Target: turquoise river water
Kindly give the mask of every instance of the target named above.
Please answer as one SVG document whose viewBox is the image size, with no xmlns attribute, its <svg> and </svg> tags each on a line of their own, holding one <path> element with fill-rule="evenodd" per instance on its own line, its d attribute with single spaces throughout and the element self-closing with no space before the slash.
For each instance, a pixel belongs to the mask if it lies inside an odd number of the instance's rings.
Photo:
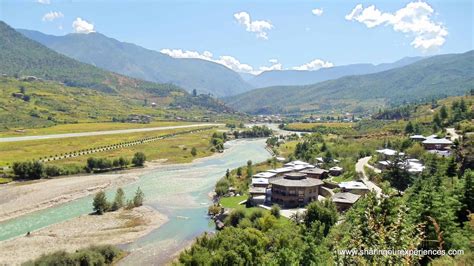
<svg viewBox="0 0 474 266">
<path fill-rule="evenodd" d="M 265 149 L 265 139 L 257 140 L 241 140 L 228 142 L 226 146 L 228 147 L 224 153 L 199 160 L 194 163 L 161 167 L 141 176 L 137 182 L 123 187 L 127 196 L 131 198 L 138 185 L 144 191 L 146 199 L 144 204 L 154 208 L 169 217 L 169 221 L 154 231 L 132 243 L 121 247 L 131 252 L 120 264 L 125 265 L 160 265 L 166 263 L 193 239 L 204 232 L 213 230 L 213 225 L 206 215 L 208 206 L 212 203 L 207 194 L 213 189 L 217 180 L 225 174 L 226 169 L 232 169 L 245 164 L 249 159 L 256 163 L 265 160 L 271 156 Z M 0 224 L 0 241 L 23 235 L 28 231 L 33 231 L 49 225 L 67 220 L 91 212 L 92 195 L 61 205 L 16 218 Z M 109 199 L 113 197 L 114 189 L 107 191 Z"/>
</svg>

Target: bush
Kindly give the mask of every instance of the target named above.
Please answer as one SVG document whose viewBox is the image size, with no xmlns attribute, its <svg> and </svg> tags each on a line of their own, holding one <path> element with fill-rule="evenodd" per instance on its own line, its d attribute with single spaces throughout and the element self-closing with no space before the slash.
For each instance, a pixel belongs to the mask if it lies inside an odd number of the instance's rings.
<svg viewBox="0 0 474 266">
<path fill-rule="evenodd" d="M 26 179 L 39 179 L 44 176 L 44 166 L 41 162 L 37 161 L 33 162 L 29 161 L 27 162 L 14 162 L 12 166 L 12 169 L 14 173 L 17 178 Z"/>
<path fill-rule="evenodd" d="M 116 193 L 115 197 L 111 210 L 113 211 L 118 210 L 123 207 L 124 207 L 125 201 L 126 200 L 125 197 L 124 192 L 122 188 L 118 188 Z"/>
<path fill-rule="evenodd" d="M 274 217 L 279 218 L 280 218 L 280 214 L 281 208 L 280 209 L 279 205 L 276 205 L 276 204 L 272 206 L 270 212 Z"/>
<path fill-rule="evenodd" d="M 24 264 L 26 265 L 38 265 L 42 266 L 51 265 L 62 265 L 66 266 L 87 265 L 111 265 L 115 260 L 121 256 L 123 252 L 119 249 L 111 245 L 103 245 L 101 246 L 93 246 L 79 250 L 74 253 L 68 253 L 64 251 L 59 251 L 49 254 L 43 255 L 39 258 L 33 261 L 30 261 Z"/>
<path fill-rule="evenodd" d="M 101 215 L 107 211 L 108 211 L 110 207 L 106 197 L 105 192 L 101 191 L 95 195 L 95 196 L 93 200 L 93 209 L 97 214 Z"/>
<path fill-rule="evenodd" d="M 228 225 L 230 225 L 236 227 L 243 218 L 245 218 L 245 213 L 243 210 L 239 209 L 234 209 L 225 220 L 225 224 Z"/>
<path fill-rule="evenodd" d="M 132 163 L 136 166 L 143 166 L 146 160 L 146 158 L 145 154 L 141 152 L 137 152 L 136 154 L 135 152 L 133 159 L 132 158 Z"/>
<path fill-rule="evenodd" d="M 191 151 L 191 155 L 194 156 L 198 155 L 197 154 L 197 150 L 194 146 Z"/>
</svg>

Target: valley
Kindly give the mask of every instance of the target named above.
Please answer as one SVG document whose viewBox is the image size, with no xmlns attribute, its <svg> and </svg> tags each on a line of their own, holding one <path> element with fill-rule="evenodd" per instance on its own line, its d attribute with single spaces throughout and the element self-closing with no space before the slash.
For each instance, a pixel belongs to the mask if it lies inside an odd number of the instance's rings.
<svg viewBox="0 0 474 266">
<path fill-rule="evenodd" d="M 472 4 L 462 1 L 456 4 L 426 0 L 403 3 L 374 0 L 358 4 L 326 1 L 278 1 L 271 4 L 253 0 L 225 4 L 213 1 L 158 1 L 134 2 L 37 0 L 22 2 L 7 0 L 0 2 L 0 265 L 80 266 L 99 265 L 424 265 L 471 265 L 474 260 L 474 48 L 472 44 Z"/>
</svg>

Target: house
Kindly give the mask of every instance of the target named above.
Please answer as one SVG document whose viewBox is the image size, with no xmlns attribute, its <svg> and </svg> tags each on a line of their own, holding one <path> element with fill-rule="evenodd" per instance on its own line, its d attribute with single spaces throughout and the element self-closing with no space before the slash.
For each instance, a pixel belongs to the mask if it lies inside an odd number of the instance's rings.
<svg viewBox="0 0 474 266">
<path fill-rule="evenodd" d="M 269 182 L 267 178 L 252 178 L 251 185 L 254 187 L 260 187 L 267 188 L 269 186 Z"/>
<path fill-rule="evenodd" d="M 283 176 L 270 179 L 272 198 L 272 203 L 278 204 L 284 207 L 294 207 L 303 206 L 313 201 L 318 199 L 320 186 L 324 184 L 321 180 L 313 178 L 308 178 L 306 174 L 302 173 L 288 173 Z"/>
<path fill-rule="evenodd" d="M 357 194 L 355 194 L 348 192 L 338 192 L 340 193 L 335 193 L 331 198 L 332 200 L 335 204 L 338 211 L 344 211 L 350 208 L 361 196 Z"/>
<path fill-rule="evenodd" d="M 282 167 L 284 168 L 280 168 L 268 170 L 268 172 L 276 174 L 276 176 L 281 176 L 287 173 L 295 171 L 293 167 Z"/>
<path fill-rule="evenodd" d="M 446 150 L 450 148 L 452 146 L 453 142 L 450 140 L 443 138 L 428 138 L 422 142 L 423 145 L 426 150 Z"/>
<path fill-rule="evenodd" d="M 410 139 L 414 141 L 417 141 L 421 142 L 425 140 L 427 140 L 425 139 L 427 138 L 422 135 L 414 135 L 409 137 L 411 138 Z"/>
<path fill-rule="evenodd" d="M 255 205 L 264 204 L 267 200 L 267 195 L 269 191 L 264 187 L 250 187 L 249 190 L 251 204 L 255 206 Z"/>
<path fill-rule="evenodd" d="M 306 174 L 307 176 L 311 178 L 324 179 L 328 177 L 329 171 L 324 169 L 318 168 L 313 168 L 309 169 L 306 169 L 300 172 Z"/>
<path fill-rule="evenodd" d="M 268 172 L 260 172 L 262 173 L 258 173 L 254 175 L 253 174 L 253 178 L 267 178 L 265 179 L 271 178 L 276 176 L 276 173 Z"/>
<path fill-rule="evenodd" d="M 358 181 L 349 181 L 345 182 L 341 182 L 339 185 L 339 186 L 343 192 L 349 192 L 360 195 L 366 194 L 369 190 L 367 186 L 362 182 Z"/>
<path fill-rule="evenodd" d="M 399 152 L 395 150 L 391 149 L 389 149 L 385 148 L 385 149 L 376 150 L 377 153 L 381 155 L 386 160 L 395 156 L 401 156 L 406 155 L 402 152 Z"/>
<path fill-rule="evenodd" d="M 343 168 L 338 166 L 333 166 L 335 167 L 332 167 L 329 169 L 329 173 L 333 176 L 338 176 L 342 174 L 343 172 Z"/>
</svg>

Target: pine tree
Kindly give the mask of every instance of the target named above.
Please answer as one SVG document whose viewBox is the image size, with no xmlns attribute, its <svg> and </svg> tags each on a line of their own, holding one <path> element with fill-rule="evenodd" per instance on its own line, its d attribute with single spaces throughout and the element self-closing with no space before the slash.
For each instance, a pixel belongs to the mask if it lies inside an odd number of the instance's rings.
<svg viewBox="0 0 474 266">
<path fill-rule="evenodd" d="M 124 207 L 125 201 L 125 196 L 124 192 L 122 188 L 118 188 L 116 192 L 115 198 L 113 203 L 112 208 L 113 211 L 118 210 L 123 207 Z"/>
<path fill-rule="evenodd" d="M 410 134 L 414 132 L 414 127 L 411 121 L 409 121 L 406 126 L 405 128 L 405 132 L 406 134 Z"/>
<path fill-rule="evenodd" d="M 136 191 L 135 195 L 133 199 L 133 203 L 134 207 L 138 207 L 143 205 L 144 197 L 145 196 L 139 186 Z"/>
</svg>

